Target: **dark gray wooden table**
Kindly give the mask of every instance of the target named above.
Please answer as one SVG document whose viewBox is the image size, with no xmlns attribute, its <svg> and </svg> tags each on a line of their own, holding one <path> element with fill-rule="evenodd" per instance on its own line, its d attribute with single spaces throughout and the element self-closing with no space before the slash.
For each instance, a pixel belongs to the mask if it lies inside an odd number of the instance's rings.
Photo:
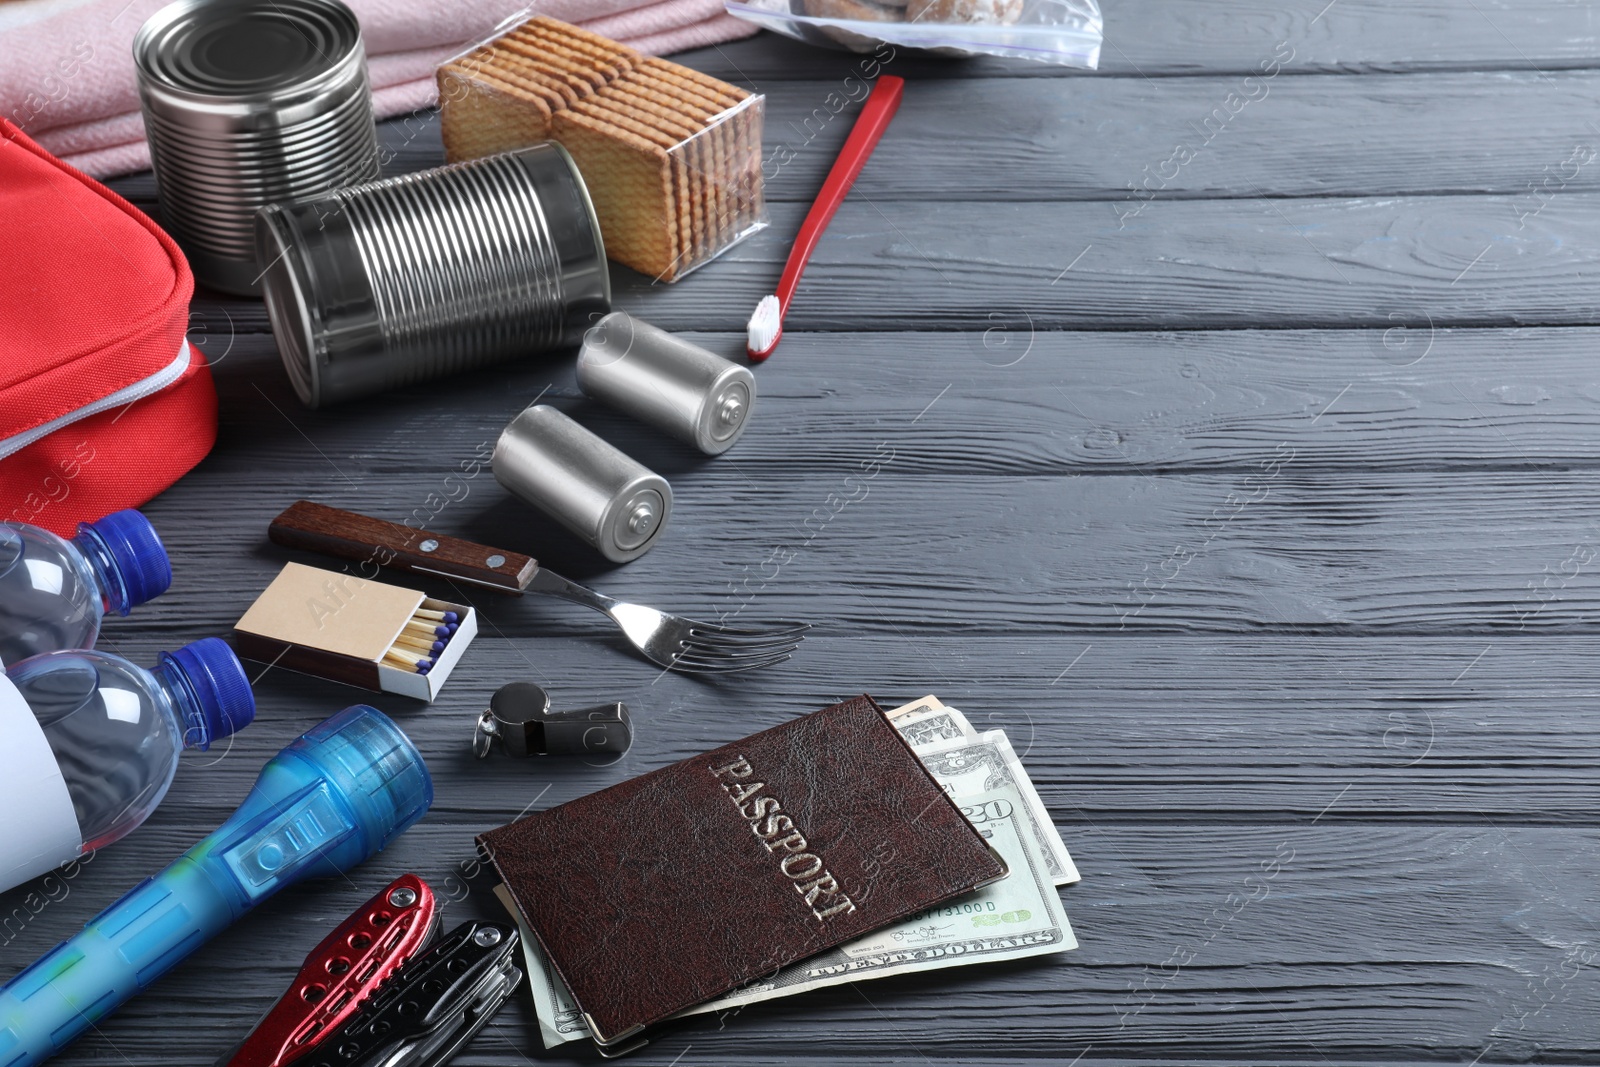
<svg viewBox="0 0 1600 1067">
<path fill-rule="evenodd" d="M 399 871 L 418 871 L 447 898 L 450 918 L 501 914 L 473 860 L 472 834 L 865 690 L 895 702 L 932 691 L 1012 735 L 1085 876 L 1063 895 L 1083 947 L 1066 956 L 843 987 L 664 1032 L 636 1064 L 1120 1063 L 1593 1062 L 1600 1060 L 1600 820 L 1595 809 L 1600 750 L 1600 343 L 1600 7 L 1559 0 L 1110 1 L 1103 71 L 1091 77 L 1019 62 L 894 60 L 909 83 L 902 112 L 812 262 L 744 441 L 709 461 L 582 400 L 567 357 L 529 361 L 318 413 L 299 407 L 277 362 L 260 304 L 201 296 L 191 334 L 215 362 L 224 422 L 215 454 L 149 508 L 175 556 L 173 592 L 106 631 L 106 647 L 136 658 L 229 628 L 287 557 L 264 539 L 268 519 L 301 496 L 523 550 L 613 594 L 691 613 L 806 618 L 818 627 L 798 657 L 774 670 L 714 683 L 657 674 L 591 615 L 558 603 L 477 597 L 485 631 L 433 707 L 270 670 L 259 680 L 259 719 L 227 752 L 188 759 L 158 815 L 45 899 L 20 889 L 0 899 L 4 967 L 12 972 L 219 823 L 279 746 L 335 709 L 369 698 L 399 719 L 431 762 L 439 797 L 429 818 L 347 879 L 286 891 L 77 1044 L 63 1063 L 206 1064 L 242 1034 L 329 926 Z M 618 305 L 732 356 L 850 122 L 826 104 L 860 60 L 761 38 L 688 56 L 691 64 L 769 94 L 767 147 L 794 153 L 768 184 L 773 226 L 680 285 L 659 287 L 618 268 Z M 677 490 L 675 521 L 658 548 L 629 567 L 609 568 L 481 475 L 456 491 L 443 478 L 542 393 L 655 467 Z M 566 704 L 624 698 L 634 709 L 638 741 L 618 766 L 471 759 L 470 724 L 496 686 L 536 679 Z M 591 1052 L 541 1050 L 527 1004 L 516 1003 L 458 1060 L 465 1065 L 594 1058 Z M 437 126 L 425 118 L 385 126 L 402 170 L 438 162 Z M 859 493 L 845 479 L 874 455 L 893 455 Z M 148 175 L 115 183 L 147 204 Z"/>
</svg>

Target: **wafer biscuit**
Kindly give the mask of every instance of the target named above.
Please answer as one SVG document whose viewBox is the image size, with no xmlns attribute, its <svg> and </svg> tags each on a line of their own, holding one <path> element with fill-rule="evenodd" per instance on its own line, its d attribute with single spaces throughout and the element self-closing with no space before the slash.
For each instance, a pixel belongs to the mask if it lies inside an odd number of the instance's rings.
<svg viewBox="0 0 1600 1067">
<path fill-rule="evenodd" d="M 469 160 L 495 154 L 550 139 L 552 112 L 543 100 L 532 97 L 490 75 L 480 73 L 470 77 L 459 72 L 440 69 L 439 76 L 441 106 L 451 117 L 451 121 L 440 123 L 447 158 L 451 161 Z"/>
<path fill-rule="evenodd" d="M 585 114 L 563 111 L 554 116 L 555 137 L 569 150 L 582 173 L 597 176 L 587 182 L 601 225 L 608 254 L 635 269 L 657 276 L 676 277 L 676 269 L 682 258 L 676 236 L 680 228 L 664 222 L 677 214 L 665 150 L 608 123 Z"/>
<path fill-rule="evenodd" d="M 735 192 L 739 209 L 729 214 L 733 240 L 764 217 L 764 200 L 761 194 L 760 156 L 761 112 L 756 109 L 743 109 L 738 106 L 752 96 L 745 91 L 699 72 L 656 58 L 643 60 L 636 77 L 658 84 L 664 91 L 685 101 L 698 101 L 722 114 L 734 109 L 713 132 L 713 137 L 722 144 L 724 157 L 730 161 L 742 161 L 740 172 L 724 174 L 725 186 Z M 752 214 L 749 222 L 741 225 L 738 217 L 748 211 Z"/>
<path fill-rule="evenodd" d="M 471 159 L 551 138 L 566 146 L 587 183 L 610 257 L 658 278 L 672 280 L 703 263 L 764 222 L 760 172 L 761 99 L 741 89 L 546 16 L 531 18 L 442 66 L 438 71 L 444 143 L 450 160 Z"/>
<path fill-rule="evenodd" d="M 644 58 L 636 50 L 616 40 L 574 24 L 546 15 L 536 15 L 520 23 L 510 31 L 508 35 L 535 35 L 568 41 L 579 47 L 589 48 L 596 54 L 626 55 L 637 59 Z"/>
<path fill-rule="evenodd" d="M 576 111 L 595 117 L 661 148 L 671 169 L 674 192 L 673 210 L 668 215 L 669 224 L 675 224 L 679 234 L 679 258 L 700 256 L 705 246 L 707 227 L 706 213 L 700 179 L 682 151 L 673 152 L 684 139 L 649 123 L 649 117 L 625 101 L 612 98 L 608 92 L 577 106 Z"/>
<path fill-rule="evenodd" d="M 674 93 L 649 70 L 648 66 L 607 88 L 606 94 L 623 93 L 643 108 L 679 114 L 681 126 L 662 115 L 661 122 L 675 127 L 686 141 L 686 154 L 703 179 L 709 246 L 717 250 L 729 241 L 738 192 L 727 168 L 728 155 L 724 128 L 711 122 L 722 110 L 711 103 L 700 103 L 698 94 Z"/>
<path fill-rule="evenodd" d="M 628 79 L 621 79 L 598 97 L 610 107 L 626 109 L 630 115 L 666 140 L 676 167 L 686 185 L 686 191 L 692 199 L 696 224 L 689 246 L 689 255 L 696 257 L 706 254 L 706 250 L 717 245 L 717 204 L 716 199 L 717 173 L 704 150 L 703 138 L 696 137 L 704 126 L 658 101 L 622 91 Z"/>
<path fill-rule="evenodd" d="M 701 214 L 705 221 L 703 238 L 693 254 L 700 256 L 713 254 L 722 247 L 721 220 L 726 211 L 724 200 L 726 182 L 720 165 L 718 140 L 706 129 L 711 113 L 655 88 L 653 82 L 636 72 L 607 87 L 601 95 L 608 99 L 626 100 L 629 107 L 643 113 L 644 119 L 675 138 L 680 143 L 673 155 L 683 159 L 693 178 L 695 192 L 702 204 Z"/>
</svg>

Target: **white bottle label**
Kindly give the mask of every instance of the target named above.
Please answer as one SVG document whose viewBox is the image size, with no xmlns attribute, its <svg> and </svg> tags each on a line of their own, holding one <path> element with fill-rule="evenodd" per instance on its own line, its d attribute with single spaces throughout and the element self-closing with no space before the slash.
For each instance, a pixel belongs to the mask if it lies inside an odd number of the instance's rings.
<svg viewBox="0 0 1600 1067">
<path fill-rule="evenodd" d="M 13 681 L 0 673 L 0 814 L 0 892 L 66 864 L 81 854 L 82 836 L 68 789 L 43 730 Z"/>
</svg>

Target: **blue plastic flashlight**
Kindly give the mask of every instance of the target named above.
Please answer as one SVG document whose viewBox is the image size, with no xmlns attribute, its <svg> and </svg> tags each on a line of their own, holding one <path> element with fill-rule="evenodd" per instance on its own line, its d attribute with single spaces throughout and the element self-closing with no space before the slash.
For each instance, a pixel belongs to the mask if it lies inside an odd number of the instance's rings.
<svg viewBox="0 0 1600 1067">
<path fill-rule="evenodd" d="M 433 799 L 433 783 L 422 759 L 406 735 L 386 716 L 372 707 L 359 705 L 345 709 L 295 740 L 266 764 L 250 794 L 229 820 L 154 878 L 146 879 L 86 925 L 82 932 L 39 959 L 0 990 L 0 1067 L 28 1067 L 52 1056 L 263 900 L 300 879 L 341 874 L 374 854 L 426 812 Z"/>
</svg>

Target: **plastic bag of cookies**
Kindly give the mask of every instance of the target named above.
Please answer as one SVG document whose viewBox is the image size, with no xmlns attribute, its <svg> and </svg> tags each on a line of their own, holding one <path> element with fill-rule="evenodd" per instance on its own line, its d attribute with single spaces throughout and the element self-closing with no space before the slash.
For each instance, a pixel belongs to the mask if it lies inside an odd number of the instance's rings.
<svg viewBox="0 0 1600 1067">
<path fill-rule="evenodd" d="M 784 35 L 814 43 L 872 52 L 884 43 L 952 55 L 990 54 L 1092 69 L 1097 67 L 1104 28 L 1097 0 L 726 0 L 726 11 Z"/>
<path fill-rule="evenodd" d="M 502 28 L 492 37 L 437 68 L 443 141 L 450 162 L 474 159 L 553 139 L 567 149 L 582 174 L 595 207 L 608 257 L 658 280 L 675 281 L 767 224 L 761 169 L 764 98 L 676 64 L 643 55 L 613 40 L 541 15 Z"/>
</svg>

